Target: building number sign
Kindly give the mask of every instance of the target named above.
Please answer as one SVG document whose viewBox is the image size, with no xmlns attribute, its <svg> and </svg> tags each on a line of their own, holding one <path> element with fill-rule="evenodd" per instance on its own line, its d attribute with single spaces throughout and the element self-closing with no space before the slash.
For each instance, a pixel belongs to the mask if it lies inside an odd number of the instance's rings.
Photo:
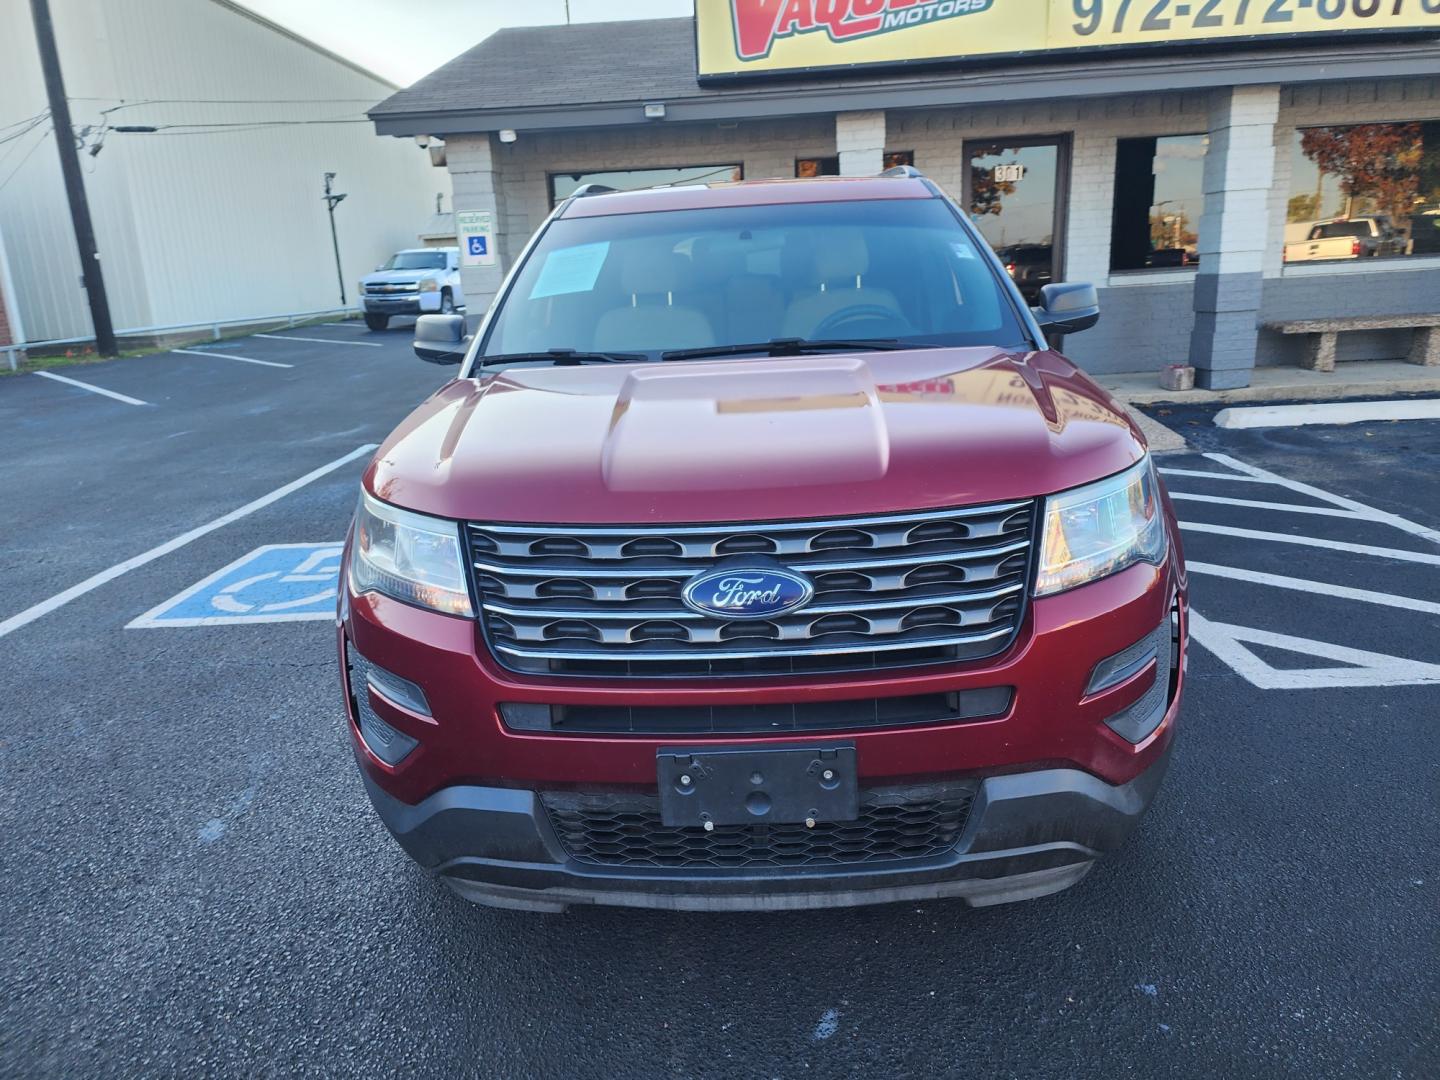
<svg viewBox="0 0 1440 1080">
<path fill-rule="evenodd" d="M 1019 163 L 1003 163 L 993 166 L 993 179 L 996 183 L 1019 182 L 1025 177 L 1026 166 Z"/>
</svg>

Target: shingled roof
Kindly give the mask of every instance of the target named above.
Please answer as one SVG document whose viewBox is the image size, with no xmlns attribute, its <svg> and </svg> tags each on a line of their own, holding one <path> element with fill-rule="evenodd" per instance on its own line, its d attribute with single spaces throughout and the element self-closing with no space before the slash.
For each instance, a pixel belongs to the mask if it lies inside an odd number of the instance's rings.
<svg viewBox="0 0 1440 1080">
<path fill-rule="evenodd" d="M 502 29 L 372 110 L 370 116 L 546 106 L 565 102 L 610 103 L 673 99 L 704 94 L 697 83 L 693 19 L 686 17 Z"/>
</svg>

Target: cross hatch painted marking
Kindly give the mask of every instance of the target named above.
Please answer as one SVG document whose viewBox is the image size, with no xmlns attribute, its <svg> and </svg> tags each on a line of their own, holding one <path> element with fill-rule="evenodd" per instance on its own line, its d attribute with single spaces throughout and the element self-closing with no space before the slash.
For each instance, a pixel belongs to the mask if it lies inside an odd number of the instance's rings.
<svg viewBox="0 0 1440 1080">
<path fill-rule="evenodd" d="M 1191 638 L 1258 689 L 1311 689 L 1345 687 L 1381 687 L 1440 683 L 1440 664 L 1345 647 L 1327 642 L 1211 620 L 1191 606 Z M 1161 472 L 1169 476 L 1276 486 L 1329 505 L 1324 509 L 1295 504 L 1172 492 L 1172 498 L 1252 509 L 1349 518 L 1391 527 L 1440 546 L 1440 531 L 1402 517 L 1276 474 L 1221 453 L 1208 453 L 1204 456 L 1229 472 L 1161 467 Z M 1428 613 L 1440 612 L 1440 605 L 1426 600 L 1204 562 L 1188 562 L 1190 572 L 1363 603 Z M 1399 549 L 1181 520 L 1182 530 L 1335 550 L 1361 556 L 1440 565 L 1440 554 Z M 1331 661 L 1330 667 L 1276 668 L 1259 657 L 1250 644 Z"/>
</svg>

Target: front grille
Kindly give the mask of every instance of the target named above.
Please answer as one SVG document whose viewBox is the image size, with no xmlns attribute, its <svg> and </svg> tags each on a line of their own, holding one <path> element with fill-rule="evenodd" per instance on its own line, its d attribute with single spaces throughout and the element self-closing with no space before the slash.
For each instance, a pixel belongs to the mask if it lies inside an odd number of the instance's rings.
<svg viewBox="0 0 1440 1080">
<path fill-rule="evenodd" d="M 932 858 L 953 850 L 963 831 L 976 790 L 970 781 L 930 785 L 861 791 L 860 817 L 853 822 L 819 823 L 813 829 L 801 824 L 718 827 L 708 833 L 702 827 L 667 827 L 661 822 L 658 795 L 545 793 L 541 798 L 555 831 L 570 859 L 601 866 L 705 869 L 814 868 Z"/>
<path fill-rule="evenodd" d="M 395 283 L 375 284 L 367 284 L 365 290 L 367 295 L 380 295 L 384 296 L 418 292 L 418 285 L 414 282 L 399 282 Z"/>
<path fill-rule="evenodd" d="M 1033 526 L 1032 500 L 993 505 L 849 519 L 681 526 L 586 526 L 471 524 L 468 533 L 487 636 L 503 665 L 519 671 L 621 677 L 793 674 L 935 663 L 988 656 L 1005 649 L 1019 625 L 1024 604 Z M 803 573 L 814 586 L 814 598 L 799 610 L 767 618 L 730 620 L 691 610 L 680 601 L 687 579 L 704 570 L 772 565 Z"/>
<path fill-rule="evenodd" d="M 658 706 L 619 704 L 552 705 L 503 702 L 499 707 L 506 725 L 512 729 L 581 734 L 683 735 L 708 734 L 780 734 L 965 722 L 1003 715 L 1010 706 L 1014 688 L 1002 686 L 944 693 L 830 701 L 803 701 L 746 705 Z"/>
</svg>

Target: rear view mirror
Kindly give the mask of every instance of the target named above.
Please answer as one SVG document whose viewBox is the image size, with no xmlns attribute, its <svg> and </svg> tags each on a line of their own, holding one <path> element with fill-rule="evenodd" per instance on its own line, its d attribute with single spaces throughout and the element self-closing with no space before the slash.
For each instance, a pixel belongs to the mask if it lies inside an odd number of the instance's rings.
<svg viewBox="0 0 1440 1080">
<path fill-rule="evenodd" d="M 1041 287 L 1041 306 L 1032 309 L 1043 333 L 1061 335 L 1079 332 L 1096 324 L 1099 318 L 1098 296 L 1094 285 L 1086 283 L 1052 283 Z"/>
<path fill-rule="evenodd" d="M 416 322 L 413 345 L 415 353 L 420 359 L 436 364 L 458 364 L 462 362 L 469 345 L 470 338 L 466 331 L 466 321 L 464 316 L 453 314 L 420 315 Z"/>
</svg>

